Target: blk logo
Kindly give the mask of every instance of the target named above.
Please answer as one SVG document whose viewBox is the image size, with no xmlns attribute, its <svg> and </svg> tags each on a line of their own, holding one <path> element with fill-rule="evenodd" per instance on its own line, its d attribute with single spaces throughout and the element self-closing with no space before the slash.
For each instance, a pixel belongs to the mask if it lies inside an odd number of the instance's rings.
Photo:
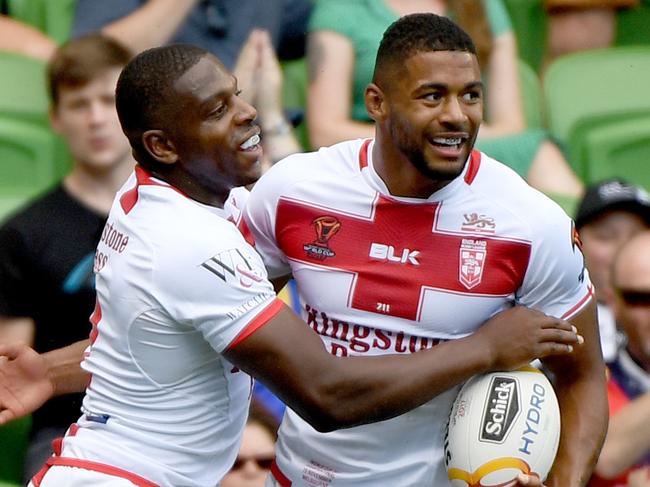
<svg viewBox="0 0 650 487">
<path fill-rule="evenodd" d="M 420 264 L 417 258 L 420 252 L 416 250 L 411 250 L 406 248 L 399 252 L 392 246 L 373 242 L 370 248 L 369 257 L 376 260 L 392 262 L 402 264 L 409 264 L 419 266 Z"/>
</svg>

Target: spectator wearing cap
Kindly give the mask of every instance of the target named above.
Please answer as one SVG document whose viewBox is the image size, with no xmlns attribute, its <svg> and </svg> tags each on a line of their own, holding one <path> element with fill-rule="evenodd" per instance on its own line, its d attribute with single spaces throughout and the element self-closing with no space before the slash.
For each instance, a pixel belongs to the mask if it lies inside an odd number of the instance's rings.
<svg viewBox="0 0 650 487">
<path fill-rule="evenodd" d="M 637 234 L 622 245 L 616 254 L 612 265 L 610 306 L 617 324 L 624 334 L 625 340 L 619 349 L 616 358 L 608 364 L 608 395 L 610 414 L 608 432 L 589 487 L 650 486 L 650 251 L 650 231 L 646 230 Z"/>
<path fill-rule="evenodd" d="M 620 246 L 641 231 L 650 228 L 650 194 L 643 189 L 619 178 L 603 181 L 588 187 L 583 198 L 578 207 L 575 223 L 580 236 L 586 266 L 593 282 L 598 303 L 598 313 L 603 353 L 606 363 L 615 358 L 618 340 L 615 322 L 612 313 L 606 303 L 611 302 L 612 290 L 610 283 L 610 275 L 613 258 Z"/>
</svg>

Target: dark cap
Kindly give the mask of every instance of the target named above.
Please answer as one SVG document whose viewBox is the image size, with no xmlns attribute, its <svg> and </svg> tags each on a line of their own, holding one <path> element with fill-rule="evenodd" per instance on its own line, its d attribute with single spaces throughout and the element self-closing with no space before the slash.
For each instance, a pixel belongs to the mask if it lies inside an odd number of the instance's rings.
<svg viewBox="0 0 650 487">
<path fill-rule="evenodd" d="M 613 210 L 618 210 L 627 211 L 638 214 L 650 225 L 650 194 L 642 188 L 634 185 L 622 179 L 617 178 L 605 180 L 588 187 L 583 198 L 578 207 L 575 220 L 576 227 L 579 228 L 606 211 Z"/>
</svg>

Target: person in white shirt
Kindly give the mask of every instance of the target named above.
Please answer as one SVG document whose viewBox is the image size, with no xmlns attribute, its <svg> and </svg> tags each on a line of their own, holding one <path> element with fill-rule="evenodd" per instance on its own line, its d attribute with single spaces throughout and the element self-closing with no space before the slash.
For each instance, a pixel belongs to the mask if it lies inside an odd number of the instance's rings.
<svg viewBox="0 0 650 487">
<path fill-rule="evenodd" d="M 83 342 L 40 356 L 25 346 L 0 346 L 0 423 L 29 411 L 51 395 L 87 387 L 80 419 L 71 426 L 42 470 L 32 480 L 33 487 L 126 485 L 203 487 L 217 484 L 235 461 L 249 403 L 253 375 L 267 384 L 287 405 L 320 432 L 388 419 L 420 405 L 479 372 L 517 368 L 537 357 L 581 355 L 583 339 L 569 322 L 520 306 L 491 317 L 478 332 L 414 354 L 342 359 L 329 354 L 316 334 L 276 297 L 260 257 L 235 226 L 244 191 L 234 189 L 255 182 L 261 174 L 260 128 L 255 124 L 256 110 L 238 96 L 237 81 L 214 56 L 195 46 L 175 45 L 148 50 L 134 58 L 121 72 L 116 91 L 117 113 L 138 165 L 115 199 L 95 255 L 98 302 L 91 317 L 90 348 L 82 353 Z M 516 346 L 500 347 L 504 335 Z"/>
<path fill-rule="evenodd" d="M 599 344 L 595 300 L 572 221 L 556 204 L 530 186 L 504 165 L 473 149 L 483 112 L 483 88 L 474 46 L 469 36 L 448 19 L 431 14 L 413 14 L 401 18 L 385 31 L 377 56 L 373 81 L 365 90 L 366 107 L 375 124 L 375 139 L 346 141 L 313 153 L 292 155 L 269 170 L 253 189 L 242 219 L 245 233 L 250 233 L 272 279 L 292 274 L 299 290 L 303 317 L 333 355 L 344 357 L 407 353 L 449 344 L 481 331 L 483 322 L 497 312 L 519 303 L 571 321 L 586 338 L 585 347 L 569 357 L 550 357 L 542 362 L 553 373 L 562 416 L 562 435 L 556 461 L 547 481 L 549 486 L 583 486 L 593 467 L 607 427 L 605 372 Z M 288 410 L 278 433 L 277 464 L 267 486 L 324 487 L 395 485 L 406 486 L 449 486 L 443 460 L 444 433 L 448 410 L 461 381 L 449 379 L 445 390 L 422 406 L 390 420 L 323 434 Z M 510 336 L 503 334 L 501 347 L 516 346 Z"/>
</svg>

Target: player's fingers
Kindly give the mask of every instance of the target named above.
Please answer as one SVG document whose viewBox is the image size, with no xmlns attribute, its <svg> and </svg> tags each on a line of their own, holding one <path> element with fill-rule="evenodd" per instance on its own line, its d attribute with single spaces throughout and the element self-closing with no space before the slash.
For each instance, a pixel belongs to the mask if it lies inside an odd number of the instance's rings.
<svg viewBox="0 0 650 487">
<path fill-rule="evenodd" d="M 569 321 L 557 318 L 547 317 L 548 319 L 542 324 L 542 328 L 546 329 L 551 328 L 566 330 L 575 330 L 575 328 Z"/>
<path fill-rule="evenodd" d="M 574 345 L 554 342 L 546 342 L 539 344 L 537 356 L 537 358 L 543 358 L 548 356 L 559 355 L 566 355 L 572 353 L 574 350 Z"/>
<path fill-rule="evenodd" d="M 577 345 L 584 343 L 584 338 L 577 333 L 577 329 L 573 326 L 571 331 L 556 329 L 547 329 L 543 330 L 542 337 L 542 341 L 554 342 L 566 344 Z"/>
<path fill-rule="evenodd" d="M 541 480 L 535 475 L 528 475 L 521 473 L 517 476 L 518 485 L 522 486 L 533 487 L 545 487 Z"/>
<path fill-rule="evenodd" d="M 21 344 L 0 344 L 0 356 L 5 357 L 11 360 L 15 359 L 26 346 L 27 345 Z"/>
<path fill-rule="evenodd" d="M 15 419 L 15 415 L 9 410 L 5 409 L 1 409 L 3 410 L 0 410 L 0 426 L 1 426 L 5 424 L 14 419 Z M 0 409 L 2 408 L 0 405 Z"/>
</svg>

